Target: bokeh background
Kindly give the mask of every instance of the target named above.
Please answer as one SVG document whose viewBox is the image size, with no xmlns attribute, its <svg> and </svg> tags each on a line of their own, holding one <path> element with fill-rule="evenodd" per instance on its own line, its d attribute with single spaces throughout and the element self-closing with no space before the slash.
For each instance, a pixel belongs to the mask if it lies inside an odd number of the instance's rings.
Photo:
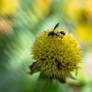
<svg viewBox="0 0 92 92">
<path fill-rule="evenodd" d="M 0 92 L 50 92 L 92 92 L 92 0 L 0 0 Z M 34 60 L 32 59 L 31 48 L 34 41 L 37 35 L 46 30 L 49 29 L 53 28 L 59 21 L 60 25 L 59 28 L 67 30 L 68 32 L 73 34 L 79 42 L 81 46 L 83 54 L 82 57 L 81 62 L 81 67 L 78 72 L 77 79 L 78 80 L 73 80 L 67 79 L 67 84 L 62 84 L 55 80 L 51 83 L 44 80 L 39 82 L 37 81 L 39 74 L 40 73 L 37 73 L 31 76 L 29 74 L 29 66 Z"/>
</svg>

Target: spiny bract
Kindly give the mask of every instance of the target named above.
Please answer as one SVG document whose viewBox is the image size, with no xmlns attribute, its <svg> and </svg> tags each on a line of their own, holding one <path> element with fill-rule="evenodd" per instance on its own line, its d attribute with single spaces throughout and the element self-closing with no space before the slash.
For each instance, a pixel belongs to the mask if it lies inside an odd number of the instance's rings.
<svg viewBox="0 0 92 92">
<path fill-rule="evenodd" d="M 72 34 L 68 34 L 68 32 L 62 29 L 55 29 L 54 32 L 58 35 L 49 35 L 47 34 L 51 32 L 54 30 L 48 30 L 41 33 L 36 39 L 34 43 L 32 51 L 33 55 L 33 58 L 36 62 L 37 60 L 37 65 L 39 68 L 41 72 L 42 73 L 51 78 L 51 77 L 54 78 L 62 78 L 66 77 L 67 74 L 71 74 L 73 71 L 77 70 L 78 66 L 79 62 L 80 64 L 81 54 L 81 49 L 79 44 Z"/>
</svg>

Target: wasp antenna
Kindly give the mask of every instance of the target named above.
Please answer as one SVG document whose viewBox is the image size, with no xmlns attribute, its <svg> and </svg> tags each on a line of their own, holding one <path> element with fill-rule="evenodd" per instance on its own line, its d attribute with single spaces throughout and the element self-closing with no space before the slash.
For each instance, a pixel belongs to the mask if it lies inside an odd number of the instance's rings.
<svg viewBox="0 0 92 92">
<path fill-rule="evenodd" d="M 57 23 L 54 28 L 53 31 L 58 27 L 60 23 Z"/>
<path fill-rule="evenodd" d="M 48 32 L 48 36 L 53 35 L 58 35 L 56 32 L 55 34 L 54 30 L 58 27 L 60 23 L 57 23 L 54 28 L 53 31 L 50 32 Z"/>
</svg>

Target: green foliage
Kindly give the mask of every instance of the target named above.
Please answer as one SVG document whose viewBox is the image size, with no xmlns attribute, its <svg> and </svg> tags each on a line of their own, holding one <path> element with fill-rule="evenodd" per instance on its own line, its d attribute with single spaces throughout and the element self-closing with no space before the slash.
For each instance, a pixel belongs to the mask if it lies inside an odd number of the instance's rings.
<svg viewBox="0 0 92 92">
<path fill-rule="evenodd" d="M 0 92 L 73 92 L 73 91 L 72 87 L 67 84 L 63 84 L 56 80 L 52 81 L 47 80 L 38 80 L 39 73 L 32 75 L 29 74 L 30 70 L 29 67 L 34 61 L 32 58 L 31 49 L 36 36 L 41 32 L 46 30 L 47 29 L 53 28 L 53 27 L 56 23 L 60 22 L 60 28 L 67 30 L 70 32 L 72 32 L 71 30 L 73 26 L 71 25 L 70 20 L 67 24 L 66 18 L 64 16 L 63 11 L 63 7 L 60 7 L 68 0 L 52 0 L 49 10 L 49 11 L 48 15 L 43 14 L 43 18 L 37 15 L 41 12 L 35 12 L 34 8 L 37 6 L 34 1 L 36 0 L 19 0 L 19 7 L 17 11 L 14 15 L 9 16 L 3 15 L 5 16 L 0 15 L 0 17 L 6 18 L 13 23 L 12 29 L 8 30 L 8 32 L 2 32 L 0 29 Z M 85 92 L 91 92 L 91 84 L 90 84 L 86 86 L 80 91 Z M 85 46 L 81 45 L 84 49 L 84 51 L 87 51 Z M 84 83 L 84 80 L 80 81 L 80 85 L 83 81 Z M 11 4 L 11 2 L 8 3 Z M 90 47 L 92 47 L 91 45 Z"/>
<path fill-rule="evenodd" d="M 55 80 L 53 81 L 48 80 L 44 80 L 42 81 L 38 81 L 36 84 L 33 92 L 38 92 L 39 89 L 39 92 L 44 92 L 42 91 L 47 92 L 72 92 L 72 90 L 68 85 L 59 83 L 59 82 Z M 67 88 L 67 89 L 66 90 L 66 88 Z"/>
</svg>

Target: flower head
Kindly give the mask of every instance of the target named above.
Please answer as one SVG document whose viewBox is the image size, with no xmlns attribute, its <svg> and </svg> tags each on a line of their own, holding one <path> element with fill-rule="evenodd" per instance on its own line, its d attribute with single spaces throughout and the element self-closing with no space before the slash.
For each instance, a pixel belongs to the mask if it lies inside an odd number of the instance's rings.
<svg viewBox="0 0 92 92">
<path fill-rule="evenodd" d="M 57 29 L 55 27 L 53 31 L 52 29 L 41 33 L 36 39 L 34 43 L 32 52 L 33 54 L 33 59 L 37 61 L 36 64 L 36 65 L 43 74 L 51 78 L 65 78 L 67 74 L 71 74 L 71 72 L 72 72 L 78 68 L 78 64 L 80 63 L 81 55 L 81 50 L 80 46 L 77 41 L 72 34 L 68 34 L 68 32 L 62 29 Z M 32 65 L 31 67 L 31 71 L 33 69 Z"/>
</svg>

